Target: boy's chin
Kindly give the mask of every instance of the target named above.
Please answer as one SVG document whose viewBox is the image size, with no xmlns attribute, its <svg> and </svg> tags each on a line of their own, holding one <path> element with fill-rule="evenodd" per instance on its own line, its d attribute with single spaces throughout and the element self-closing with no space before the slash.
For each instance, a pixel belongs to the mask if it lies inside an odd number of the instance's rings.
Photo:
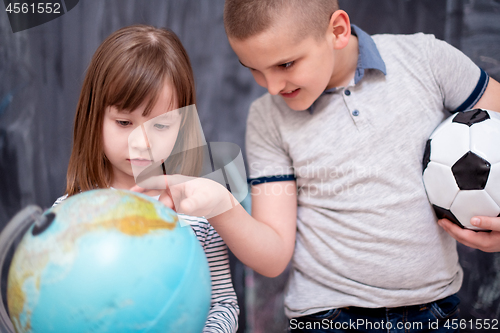
<svg viewBox="0 0 500 333">
<path fill-rule="evenodd" d="M 287 99 L 282 97 L 289 108 L 295 111 L 305 111 L 309 109 L 313 103 L 315 101 L 305 101 L 287 100 Z"/>
</svg>

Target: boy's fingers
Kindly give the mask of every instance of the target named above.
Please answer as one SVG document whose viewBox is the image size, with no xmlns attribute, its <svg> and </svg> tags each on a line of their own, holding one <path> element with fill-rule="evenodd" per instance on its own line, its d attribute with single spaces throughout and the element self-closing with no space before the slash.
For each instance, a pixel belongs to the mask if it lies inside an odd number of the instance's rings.
<svg viewBox="0 0 500 333">
<path fill-rule="evenodd" d="M 159 189 L 157 188 L 164 189 L 160 195 L 159 200 L 168 207 L 176 211 L 175 204 L 169 186 L 168 180 L 166 175 L 159 176 L 155 176 L 153 181 L 152 177 L 148 179 L 149 185 L 156 184 L 153 189 Z M 145 184 L 141 182 L 142 188 L 139 184 L 134 186 L 129 190 L 138 193 L 145 193 L 151 190 L 148 186 L 144 186 Z M 159 187 L 158 184 L 162 184 Z"/>
<path fill-rule="evenodd" d="M 191 213 L 195 210 L 196 204 L 197 203 L 192 202 L 192 199 L 187 199 L 183 200 L 180 206 L 181 211 L 186 214 L 189 215 L 193 215 L 193 213 Z"/>
<path fill-rule="evenodd" d="M 199 215 L 204 216 L 208 213 L 205 211 L 203 211 L 203 208 L 208 207 L 207 202 L 208 202 L 207 198 L 200 193 L 196 193 L 191 196 L 185 199 L 180 203 L 180 207 L 182 211 L 186 214 L 191 215 Z"/>
<path fill-rule="evenodd" d="M 469 241 L 467 233 L 472 231 L 464 229 L 461 228 L 457 225 L 450 221 L 446 219 L 441 219 L 437 222 L 441 227 L 455 239 L 461 243 L 465 245 L 473 248 L 477 248 L 477 245 L 474 244 Z"/>
<path fill-rule="evenodd" d="M 474 224 L 473 225 L 484 229 L 496 231 L 500 231 L 500 217 L 486 217 L 482 216 L 480 217 L 475 217 L 471 219 L 471 224 Z"/>
<path fill-rule="evenodd" d="M 163 203 L 166 206 L 177 212 L 174 202 L 171 195 L 168 193 L 164 192 L 160 195 L 159 200 L 159 201 Z"/>
<path fill-rule="evenodd" d="M 143 193 L 147 190 L 137 185 L 136 185 L 134 186 L 131 188 L 130 187 L 130 191 L 134 192 Z"/>
<path fill-rule="evenodd" d="M 443 219 L 438 221 L 439 225 L 455 239 L 459 242 L 471 248 L 479 249 L 486 252 L 496 252 L 500 251 L 499 240 L 500 242 L 500 233 L 494 230 L 491 232 L 476 232 L 472 230 L 464 229 L 445 219 Z M 492 226 L 499 222 L 499 218 L 481 217 L 479 218 L 483 221 L 489 220 Z M 482 224 L 481 227 L 487 229 Z"/>
</svg>

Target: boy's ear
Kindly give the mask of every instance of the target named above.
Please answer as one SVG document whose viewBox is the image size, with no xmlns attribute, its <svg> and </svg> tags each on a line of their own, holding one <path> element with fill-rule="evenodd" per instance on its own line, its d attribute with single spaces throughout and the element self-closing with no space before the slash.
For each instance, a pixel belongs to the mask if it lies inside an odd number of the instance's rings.
<svg viewBox="0 0 500 333">
<path fill-rule="evenodd" d="M 345 11 L 341 10 L 337 10 L 332 14 L 329 25 L 328 29 L 328 33 L 331 33 L 333 38 L 334 38 L 333 43 L 335 49 L 341 49 L 347 46 L 349 39 L 351 35 L 351 29 L 350 20 L 348 15 Z"/>
</svg>

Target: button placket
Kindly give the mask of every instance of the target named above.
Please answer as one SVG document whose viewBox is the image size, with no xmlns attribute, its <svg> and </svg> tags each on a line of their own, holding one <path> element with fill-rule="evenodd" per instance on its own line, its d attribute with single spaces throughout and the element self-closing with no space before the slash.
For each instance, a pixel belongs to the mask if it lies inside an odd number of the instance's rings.
<svg viewBox="0 0 500 333">
<path fill-rule="evenodd" d="M 367 124 L 365 123 L 366 119 L 363 118 L 365 117 L 361 117 L 361 113 L 358 107 L 355 102 L 356 101 L 354 92 L 350 89 L 349 88 L 345 88 L 343 92 L 343 99 L 351 118 L 358 128 L 358 129 L 365 128 Z"/>
</svg>

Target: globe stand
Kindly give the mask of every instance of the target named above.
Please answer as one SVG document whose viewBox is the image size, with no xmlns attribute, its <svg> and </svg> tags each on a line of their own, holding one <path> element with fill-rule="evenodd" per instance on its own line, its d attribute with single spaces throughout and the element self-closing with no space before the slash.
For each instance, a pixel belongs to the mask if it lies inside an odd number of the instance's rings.
<svg viewBox="0 0 500 333">
<path fill-rule="evenodd" d="M 40 220 L 43 210 L 39 207 L 31 204 L 19 212 L 7 223 L 0 235 L 0 267 L 3 267 L 5 260 L 10 249 L 16 240 L 19 239 L 34 222 L 40 228 L 47 224 L 47 220 Z M 14 328 L 3 302 L 3 297 L 1 287 L 0 290 L 0 296 L 2 300 L 0 307 L 0 332 L 5 333 L 15 333 Z M 2 281 L 2 269 L 0 269 L 0 281 Z"/>
</svg>

